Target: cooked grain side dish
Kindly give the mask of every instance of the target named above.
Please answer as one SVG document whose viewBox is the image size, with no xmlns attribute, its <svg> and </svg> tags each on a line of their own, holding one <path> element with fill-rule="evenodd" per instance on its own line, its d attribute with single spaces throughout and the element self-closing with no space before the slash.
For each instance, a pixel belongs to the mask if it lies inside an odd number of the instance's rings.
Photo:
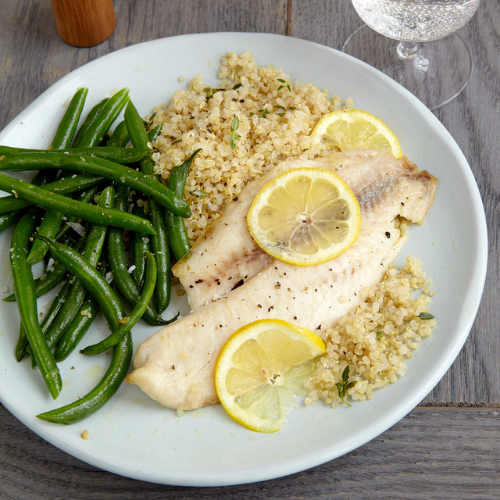
<svg viewBox="0 0 500 500">
<path fill-rule="evenodd" d="M 337 384 L 343 384 L 342 375 L 346 367 L 350 366 L 349 382 L 355 382 L 346 392 L 346 397 L 355 400 L 373 399 L 373 391 L 395 382 L 407 373 L 405 361 L 413 356 L 412 351 L 418 348 L 420 340 L 431 335 L 433 329 L 436 325 L 436 321 L 426 313 L 434 293 L 431 289 L 432 281 L 426 278 L 420 261 L 410 255 L 401 269 L 391 266 L 381 283 L 363 292 L 363 303 L 341 319 L 335 327 L 327 329 L 321 336 L 326 343 L 326 354 L 320 358 L 315 374 L 307 383 L 308 394 L 305 400 L 307 405 L 319 399 L 334 407 L 343 402 Z"/>
<path fill-rule="evenodd" d="M 266 172 L 280 162 L 288 158 L 299 158 L 304 159 L 327 155 L 329 151 L 308 150 L 310 139 L 309 135 L 322 115 L 352 104 L 349 98 L 345 103 L 337 96 L 330 98 L 327 90 L 322 90 L 309 83 L 293 82 L 288 75 L 274 66 L 258 66 L 249 52 L 238 55 L 230 53 L 223 57 L 219 75 L 222 81 L 215 88 L 207 86 L 200 74 L 190 81 L 188 89 L 176 92 L 169 103 L 154 109 L 153 125 L 163 123 L 162 135 L 156 142 L 156 172 L 166 179 L 171 169 L 185 160 L 198 148 L 203 149 L 196 157 L 190 171 L 186 185 L 186 198 L 192 209 L 193 215 L 186 221 L 189 237 L 193 241 L 200 236 L 213 219 L 217 217 L 228 203 L 237 197 L 246 183 Z"/>
</svg>

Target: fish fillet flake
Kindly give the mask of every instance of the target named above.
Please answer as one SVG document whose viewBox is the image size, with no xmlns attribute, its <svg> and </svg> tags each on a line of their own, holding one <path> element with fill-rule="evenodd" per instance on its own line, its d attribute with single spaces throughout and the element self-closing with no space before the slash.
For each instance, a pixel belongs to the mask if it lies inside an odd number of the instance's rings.
<svg viewBox="0 0 500 500">
<path fill-rule="evenodd" d="M 337 153 L 325 161 L 307 162 L 308 166 L 327 168 L 337 172 L 348 184 L 356 195 L 360 204 L 362 219 L 359 237 L 351 248 L 335 259 L 317 266 L 297 267 L 275 259 L 251 259 L 251 270 L 245 283 L 232 291 L 228 284 L 222 296 L 204 292 L 205 305 L 153 335 L 139 346 L 134 359 L 135 370 L 128 376 L 128 381 L 138 385 L 144 392 L 164 406 L 185 410 L 190 410 L 218 402 L 214 384 L 215 365 L 218 353 L 230 335 L 241 326 L 259 319 L 278 318 L 317 331 L 331 327 L 354 307 L 359 304 L 362 290 L 379 282 L 407 239 L 394 224 L 395 218 L 401 216 L 413 222 L 422 221 L 434 199 L 436 179 L 425 171 L 420 171 L 406 159 L 396 160 L 385 153 L 365 152 Z M 239 246 L 231 245 L 230 251 L 222 251 L 223 255 L 230 258 L 227 264 L 230 274 L 239 273 L 248 249 L 243 243 L 248 242 L 246 225 L 236 224 L 247 211 L 234 208 L 226 212 L 216 223 L 225 217 L 227 223 L 232 220 L 241 233 Z M 277 166 L 270 175 L 275 175 L 284 169 L 300 165 L 290 161 Z M 249 198 L 253 199 L 255 188 L 249 185 L 241 192 L 240 200 L 245 200 L 247 188 L 251 191 Z M 212 251 L 212 264 L 220 261 L 216 252 Z M 207 276 L 200 268 L 200 275 Z"/>
</svg>

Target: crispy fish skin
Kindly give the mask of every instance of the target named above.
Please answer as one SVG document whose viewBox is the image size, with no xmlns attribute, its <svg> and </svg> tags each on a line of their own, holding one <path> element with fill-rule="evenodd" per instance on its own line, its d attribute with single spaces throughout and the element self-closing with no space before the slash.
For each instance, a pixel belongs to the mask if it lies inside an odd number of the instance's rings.
<svg viewBox="0 0 500 500">
<path fill-rule="evenodd" d="M 263 251 L 255 242 L 247 229 L 246 215 L 255 197 L 265 184 L 281 173 L 292 168 L 311 167 L 323 168 L 333 171 L 342 177 L 358 199 L 366 192 L 374 193 L 390 179 L 406 171 L 415 171 L 416 166 L 407 161 L 396 160 L 388 153 L 364 150 L 332 154 L 329 158 L 314 160 L 292 160 L 284 161 L 258 179 L 248 184 L 237 199 L 228 206 L 218 219 L 214 221 L 198 240 L 187 255 L 173 267 L 173 273 L 180 281 L 186 290 L 191 309 L 195 310 L 222 296 L 253 277 L 272 261 L 272 257 Z"/>
<path fill-rule="evenodd" d="M 358 239 L 350 249 L 332 261 L 316 266 L 298 267 L 273 259 L 252 278 L 242 285 L 159 331 L 140 345 L 134 358 L 135 370 L 128 376 L 128 381 L 137 385 L 152 398 L 164 406 L 185 410 L 191 410 L 218 402 L 214 384 L 215 365 L 218 353 L 230 335 L 241 326 L 258 319 L 277 318 L 317 331 L 333 325 L 359 303 L 362 289 L 380 281 L 407 239 L 394 224 L 395 218 L 400 216 L 417 223 L 424 218 L 434 199 L 437 180 L 405 159 L 397 160 L 397 164 L 372 177 L 364 168 L 365 162 L 362 155 L 348 167 L 364 174 L 366 189 L 359 188 L 358 195 L 362 216 L 361 230 Z M 385 179 L 381 182 L 374 178 L 380 176 Z"/>
</svg>

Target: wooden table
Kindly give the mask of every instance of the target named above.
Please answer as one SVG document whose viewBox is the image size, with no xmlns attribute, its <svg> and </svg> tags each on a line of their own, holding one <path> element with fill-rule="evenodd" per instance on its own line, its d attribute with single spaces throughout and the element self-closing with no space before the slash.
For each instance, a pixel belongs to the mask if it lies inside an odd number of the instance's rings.
<svg viewBox="0 0 500 500">
<path fill-rule="evenodd" d="M 483 198 L 489 227 L 490 258 L 485 290 L 477 318 L 468 339 L 457 360 L 436 388 L 402 421 L 373 441 L 341 458 L 304 472 L 267 482 L 222 488 L 185 488 L 156 485 L 116 476 L 79 461 L 47 443 L 29 430 L 0 405 L 0 499 L 86 498 L 91 499 L 133 498 L 148 499 L 214 498 L 241 499 L 329 498 L 370 499 L 500 499 L 500 280 L 499 263 L 500 167 L 500 3 L 496 0 L 483 0 L 475 17 L 459 33 L 471 44 L 476 69 L 465 90 L 458 98 L 435 113 L 460 146 L 471 166 Z M 0 130 L 46 89 L 69 72 L 102 55 L 139 42 L 186 33 L 225 31 L 270 32 L 302 38 L 340 49 L 347 36 L 362 23 L 348 0 L 115 0 L 117 25 L 112 37 L 97 47 L 79 49 L 66 44 L 58 37 L 49 1 L 39 0 L 0 0 Z"/>
</svg>

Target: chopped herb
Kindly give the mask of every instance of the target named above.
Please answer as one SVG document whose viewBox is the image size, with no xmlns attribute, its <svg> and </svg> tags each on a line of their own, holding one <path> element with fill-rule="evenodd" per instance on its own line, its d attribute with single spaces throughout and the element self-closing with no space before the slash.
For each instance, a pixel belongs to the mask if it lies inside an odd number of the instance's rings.
<svg viewBox="0 0 500 500">
<path fill-rule="evenodd" d="M 422 312 L 417 316 L 422 320 L 430 320 L 435 318 L 435 316 L 429 313 Z"/>
<path fill-rule="evenodd" d="M 280 112 L 276 112 L 277 115 L 282 117 L 285 116 L 286 112 L 286 108 L 280 105 L 278 106 L 279 107 L 277 108 L 283 110 Z"/>
<path fill-rule="evenodd" d="M 277 79 L 281 84 L 278 88 L 277 90 L 279 91 L 280 90 L 286 86 L 290 92 L 291 90 L 290 83 L 283 79 Z"/>
<path fill-rule="evenodd" d="M 278 109 L 283 111 L 277 112 L 276 113 L 277 115 L 282 117 L 285 116 L 286 112 L 288 111 L 292 111 L 297 109 L 296 107 L 292 106 L 287 109 L 283 106 L 279 105 L 281 106 L 278 106 Z"/>
<path fill-rule="evenodd" d="M 217 88 L 205 87 L 204 90 L 206 94 L 206 100 L 207 102 L 212 98 L 214 94 L 220 91 L 225 91 L 226 89 L 221 88 Z"/>
<path fill-rule="evenodd" d="M 342 374 L 342 382 L 336 383 L 337 388 L 339 396 L 342 402 L 348 406 L 352 406 L 345 401 L 345 397 L 348 390 L 353 387 L 356 383 L 356 381 L 348 382 L 349 376 L 349 366 L 346 366 Z"/>
<path fill-rule="evenodd" d="M 269 110 L 265 109 L 261 110 L 260 111 L 260 115 L 262 118 L 266 118 L 267 114 L 269 114 Z"/>
<path fill-rule="evenodd" d="M 200 198 L 207 198 L 209 195 L 206 193 L 200 190 L 194 190 L 193 189 L 192 194 Z"/>
<path fill-rule="evenodd" d="M 156 115 L 156 112 L 154 112 L 150 117 L 147 124 L 149 129 L 150 128 L 151 128 L 153 122 Z"/>
<path fill-rule="evenodd" d="M 181 142 L 181 139 L 179 139 L 170 143 L 172 144 L 170 145 L 173 145 Z"/>
<path fill-rule="evenodd" d="M 381 331 L 377 329 L 375 333 L 376 333 L 376 340 L 381 340 L 384 336 L 384 335 Z"/>
<path fill-rule="evenodd" d="M 229 89 L 221 88 L 217 88 L 206 87 L 204 90 L 206 94 L 206 100 L 207 102 L 212 98 L 215 93 L 227 91 Z M 238 83 L 233 86 L 231 90 L 236 90 L 242 86 L 242 83 Z"/>
<path fill-rule="evenodd" d="M 236 149 L 236 145 L 237 141 L 242 137 L 235 131 L 239 128 L 239 120 L 238 116 L 235 115 L 235 116 L 232 121 L 231 126 L 231 134 L 229 140 L 230 145 L 232 150 Z"/>
</svg>

